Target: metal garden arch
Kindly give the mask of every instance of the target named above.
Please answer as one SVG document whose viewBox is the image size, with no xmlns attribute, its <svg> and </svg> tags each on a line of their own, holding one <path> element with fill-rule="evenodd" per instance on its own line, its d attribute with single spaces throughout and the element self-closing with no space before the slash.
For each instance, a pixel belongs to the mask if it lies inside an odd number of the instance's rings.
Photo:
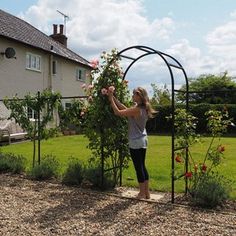
<svg viewBox="0 0 236 236">
<path fill-rule="evenodd" d="M 189 109 L 189 98 L 188 94 L 189 86 L 187 76 L 185 71 L 183 67 L 175 58 L 170 55 L 154 49 L 146 46 L 136 45 L 138 46 L 132 46 L 124 49 L 117 53 L 115 57 L 111 59 L 107 66 L 109 67 L 116 58 L 125 58 L 131 61 L 131 62 L 126 69 L 123 76 L 124 80 L 129 70 L 137 61 L 146 56 L 151 55 L 158 55 L 164 62 L 168 69 L 170 75 L 171 83 L 171 113 L 172 120 L 171 123 L 171 139 L 172 137 L 171 146 L 171 187 L 171 193 L 172 191 L 171 197 L 172 203 L 174 203 L 175 183 L 174 185 L 175 180 L 174 176 L 175 160 L 174 156 L 176 151 L 182 149 L 186 149 L 186 154 L 185 171 L 188 172 L 188 146 L 183 147 L 176 149 L 175 146 L 175 129 L 174 125 L 175 121 L 175 93 L 180 92 L 185 93 L 185 105 L 187 112 Z M 182 91 L 175 89 L 175 83 L 174 74 L 172 68 L 180 70 L 183 74 L 185 79 L 186 91 Z M 102 168 L 102 185 L 103 183 L 105 169 L 104 171 L 104 157 L 103 150 L 101 154 Z M 139 55 L 137 57 L 133 57 L 128 54 L 132 50 L 139 51 Z M 185 182 L 185 192 L 187 192 L 188 185 L 186 177 Z M 120 175 L 121 177 L 121 172 Z M 121 184 L 121 179 L 120 182 Z"/>
</svg>

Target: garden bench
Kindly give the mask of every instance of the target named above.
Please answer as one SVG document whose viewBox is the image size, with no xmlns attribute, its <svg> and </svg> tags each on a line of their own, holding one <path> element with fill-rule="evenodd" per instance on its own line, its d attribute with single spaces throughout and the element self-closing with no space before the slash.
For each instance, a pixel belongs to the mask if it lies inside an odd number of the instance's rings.
<svg viewBox="0 0 236 236">
<path fill-rule="evenodd" d="M 24 132 L 21 127 L 17 124 L 11 121 L 12 122 L 7 122 L 7 123 L 4 127 L 0 127 L 0 141 L 1 143 L 8 142 L 8 144 L 11 144 L 12 140 L 21 140 L 26 138 L 27 134 L 27 132 Z"/>
</svg>

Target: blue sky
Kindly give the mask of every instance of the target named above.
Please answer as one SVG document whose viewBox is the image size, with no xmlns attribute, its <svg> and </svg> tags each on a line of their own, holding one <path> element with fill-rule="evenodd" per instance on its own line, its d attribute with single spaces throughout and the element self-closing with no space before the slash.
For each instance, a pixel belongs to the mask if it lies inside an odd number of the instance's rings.
<svg viewBox="0 0 236 236">
<path fill-rule="evenodd" d="M 99 57 L 102 51 L 108 51 L 114 48 L 121 50 L 129 46 L 136 45 L 145 45 L 164 52 L 168 53 L 178 59 L 184 67 L 189 77 L 196 77 L 202 74 L 218 74 L 228 71 L 229 75 L 236 77 L 236 0 L 99 0 L 71 0 L 66 2 L 63 0 L 0 0 L 1 9 L 20 17 L 48 35 L 52 34 L 52 24 L 57 23 L 59 24 L 63 23 L 63 17 L 56 11 L 59 10 L 70 16 L 66 26 L 66 31 L 68 39 L 68 47 L 77 53 L 89 60 Z M 169 84 L 167 77 L 166 71 L 162 69 L 161 62 L 156 58 L 149 58 L 142 62 L 131 71 L 130 80 L 133 87 L 137 84 L 150 88 L 150 84 L 155 83 L 161 86 L 165 84 Z M 175 82 L 179 86 L 184 83 L 181 76 Z M 135 79 L 139 76 L 139 80 Z"/>
</svg>

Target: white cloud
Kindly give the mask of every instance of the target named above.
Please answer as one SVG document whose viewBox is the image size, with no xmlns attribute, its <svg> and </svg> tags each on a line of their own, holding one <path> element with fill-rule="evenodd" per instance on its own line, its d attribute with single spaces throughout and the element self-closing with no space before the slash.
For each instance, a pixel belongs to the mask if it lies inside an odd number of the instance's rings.
<svg viewBox="0 0 236 236">
<path fill-rule="evenodd" d="M 69 16 L 66 26 L 66 32 L 68 39 L 68 47 L 82 56 L 89 60 L 100 55 L 104 51 L 109 51 L 113 48 L 120 50 L 133 45 L 148 45 L 152 47 L 166 52 L 175 57 L 183 66 L 186 72 L 189 77 L 196 77 L 204 73 L 219 73 L 223 71 L 228 70 L 232 75 L 236 75 L 235 61 L 236 59 L 236 10 L 229 15 L 232 17 L 230 21 L 212 30 L 206 37 L 206 47 L 208 49 L 203 51 L 196 46 L 192 46 L 191 36 L 191 32 L 186 32 L 186 26 L 195 22 L 183 22 L 173 21 L 171 11 L 166 17 L 150 20 L 145 16 L 146 12 L 143 0 L 70 0 L 65 3 L 64 0 L 39 0 L 36 5 L 30 7 L 25 13 L 20 15 L 25 20 L 48 35 L 52 34 L 52 24 L 63 24 L 63 16 L 56 11 L 58 10 Z M 136 79 L 139 78 L 137 84 L 148 87 L 152 83 L 156 83 L 162 85 L 170 82 L 169 73 L 157 56 L 152 58 L 138 63 L 132 67 L 133 74 L 129 72 L 129 76 L 133 78 L 132 84 L 136 84 Z M 178 71 L 175 71 L 177 85 L 184 83 L 184 79 Z M 184 32 L 184 39 L 177 38 L 182 29 Z M 130 56 L 133 52 L 128 52 Z M 176 31 L 178 26 L 178 33 Z"/>
<path fill-rule="evenodd" d="M 20 14 L 23 18 L 48 35 L 52 34 L 52 24 L 57 23 L 63 23 L 63 17 L 56 11 L 58 10 L 69 16 L 66 27 L 66 31 L 68 39 L 68 47 L 85 57 L 90 59 L 94 56 L 98 56 L 103 50 L 108 51 L 113 48 L 117 48 L 120 50 L 129 46 L 134 45 L 147 43 L 150 44 L 155 41 L 168 39 L 175 28 L 173 20 L 168 17 L 161 19 L 155 19 L 151 22 L 144 16 L 145 10 L 142 0 L 103 0 L 98 2 L 97 0 L 69 0 L 66 4 L 61 0 L 39 0 L 37 4 L 29 8 L 25 14 Z"/>
<path fill-rule="evenodd" d="M 235 51 L 236 53 L 236 20 L 232 20 L 232 21 L 225 23 L 225 24 L 218 27 L 208 34 L 206 38 L 206 42 L 208 43 L 209 50 L 209 54 L 214 58 L 218 58 L 219 63 L 218 64 L 219 70 L 224 71 L 230 71 L 231 75 L 235 76 L 236 74 L 236 70 L 235 66 L 236 56 Z"/>
</svg>

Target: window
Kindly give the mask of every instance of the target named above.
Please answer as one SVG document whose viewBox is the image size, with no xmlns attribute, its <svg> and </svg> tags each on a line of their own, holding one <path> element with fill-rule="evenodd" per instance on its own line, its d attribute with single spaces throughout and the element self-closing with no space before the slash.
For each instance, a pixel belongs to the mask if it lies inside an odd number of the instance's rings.
<svg viewBox="0 0 236 236">
<path fill-rule="evenodd" d="M 57 61 L 55 60 L 53 60 L 52 65 L 52 74 L 55 75 L 57 74 Z"/>
<path fill-rule="evenodd" d="M 37 112 L 31 108 L 29 106 L 27 109 L 27 113 L 28 119 L 32 120 L 36 120 L 37 118 Z"/>
<path fill-rule="evenodd" d="M 26 68 L 29 69 L 37 71 L 41 71 L 41 56 L 35 54 L 27 53 L 26 56 Z"/>
<path fill-rule="evenodd" d="M 86 79 L 86 71 L 85 70 L 80 68 L 76 68 L 76 80 L 83 81 L 87 80 Z"/>
<path fill-rule="evenodd" d="M 71 108 L 71 103 L 67 103 L 69 102 L 65 103 L 65 108 L 66 110 Z"/>
</svg>

